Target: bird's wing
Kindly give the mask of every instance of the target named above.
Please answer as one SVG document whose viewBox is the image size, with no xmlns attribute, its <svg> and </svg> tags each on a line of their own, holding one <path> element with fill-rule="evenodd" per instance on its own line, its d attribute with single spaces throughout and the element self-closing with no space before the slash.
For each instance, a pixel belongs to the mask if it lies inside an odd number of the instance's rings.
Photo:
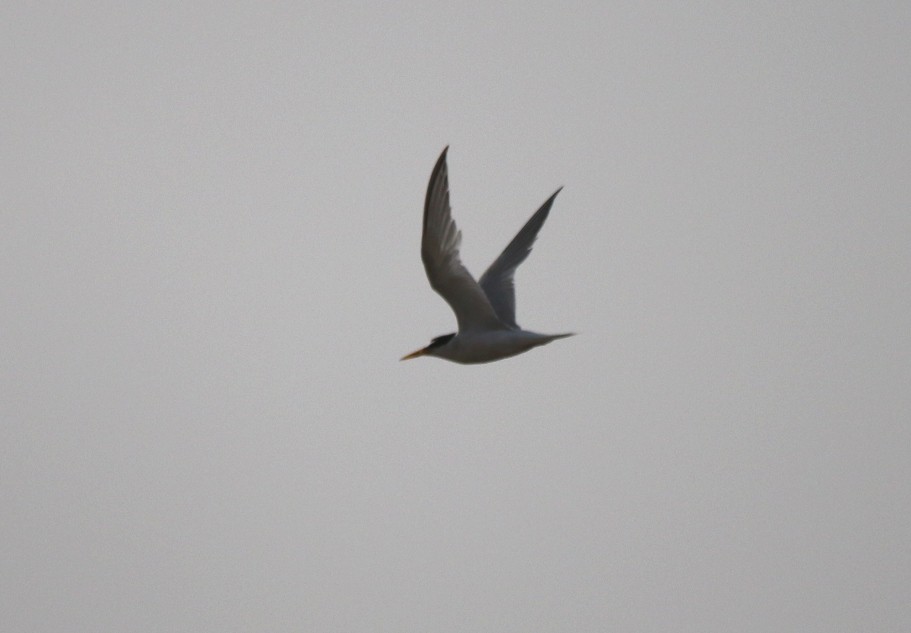
<svg viewBox="0 0 911 633">
<path fill-rule="evenodd" d="M 516 269 L 529 255 L 535 240 L 548 215 L 555 198 L 562 188 L 561 187 L 537 210 L 499 256 L 482 276 L 479 283 L 501 321 L 511 328 L 518 328 L 515 316 L 514 274 Z"/>
<path fill-rule="evenodd" d="M 432 288 L 446 300 L 456 314 L 459 331 L 484 329 L 500 329 L 504 327 L 483 290 L 463 265 L 459 256 L 461 234 L 451 216 L 446 158 L 448 146 L 440 156 L 433 170 L 428 187 L 425 202 L 421 254 L 428 279 Z"/>
</svg>

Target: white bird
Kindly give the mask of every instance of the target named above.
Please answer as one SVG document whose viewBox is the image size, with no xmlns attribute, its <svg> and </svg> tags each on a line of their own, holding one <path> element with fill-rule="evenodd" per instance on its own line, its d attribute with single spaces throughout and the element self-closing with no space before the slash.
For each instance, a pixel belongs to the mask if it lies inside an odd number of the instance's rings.
<svg viewBox="0 0 911 633">
<path fill-rule="evenodd" d="M 445 299 L 455 313 L 459 332 L 435 337 L 429 345 L 401 358 L 406 360 L 422 356 L 433 356 L 464 364 L 491 362 L 516 355 L 558 339 L 574 335 L 570 333 L 550 335 L 523 330 L 517 325 L 515 317 L 515 297 L 513 277 L 516 269 L 527 257 L 561 187 L 540 207 L 477 282 L 462 264 L 459 255 L 461 234 L 451 216 L 446 158 L 448 145 L 440 156 L 431 174 L 425 201 L 421 250 L 422 259 L 431 287 Z"/>
</svg>

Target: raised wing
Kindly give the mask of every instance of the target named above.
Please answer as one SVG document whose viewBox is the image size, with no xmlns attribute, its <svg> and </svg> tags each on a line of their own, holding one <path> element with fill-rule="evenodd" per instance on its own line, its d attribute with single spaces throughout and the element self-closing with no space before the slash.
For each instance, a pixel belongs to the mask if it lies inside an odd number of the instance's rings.
<svg viewBox="0 0 911 633">
<path fill-rule="evenodd" d="M 514 274 L 516 269 L 529 255 L 535 240 L 548 215 L 555 198 L 562 189 L 561 187 L 539 208 L 482 276 L 479 283 L 500 320 L 510 328 L 518 328 L 515 317 L 515 305 Z"/>
<path fill-rule="evenodd" d="M 484 329 L 500 329 L 504 327 L 483 290 L 460 261 L 459 252 L 461 234 L 451 216 L 446 158 L 448 147 L 442 152 L 433 170 L 428 187 L 425 202 L 421 254 L 428 279 L 432 288 L 446 300 L 456 314 L 459 331 Z"/>
</svg>

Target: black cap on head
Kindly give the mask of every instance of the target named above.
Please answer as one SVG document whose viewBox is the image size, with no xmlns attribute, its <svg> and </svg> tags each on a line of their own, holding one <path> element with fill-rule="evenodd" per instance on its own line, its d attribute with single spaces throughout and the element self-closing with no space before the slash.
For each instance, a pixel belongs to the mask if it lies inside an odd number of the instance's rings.
<svg viewBox="0 0 911 633">
<path fill-rule="evenodd" d="M 430 344 L 426 349 L 430 349 L 440 347 L 448 343 L 455 335 L 455 333 L 450 333 L 433 338 Z"/>
</svg>

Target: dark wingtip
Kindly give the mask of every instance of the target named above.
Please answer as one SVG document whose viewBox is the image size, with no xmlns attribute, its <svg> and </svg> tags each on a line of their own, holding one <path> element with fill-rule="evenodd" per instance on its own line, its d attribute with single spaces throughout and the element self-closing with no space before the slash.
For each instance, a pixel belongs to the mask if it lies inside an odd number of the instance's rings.
<svg viewBox="0 0 911 633">
<path fill-rule="evenodd" d="M 450 146 L 445 146 L 438 159 L 435 165 L 431 175 L 431 184 L 445 163 L 448 150 Z"/>
<path fill-rule="evenodd" d="M 427 216 L 434 187 L 440 173 L 446 167 L 446 156 L 450 145 L 446 145 L 435 164 L 430 177 L 425 198 L 423 221 L 423 225 L 426 230 Z M 448 187 L 448 182 L 446 186 Z"/>
<path fill-rule="evenodd" d="M 543 203 L 538 212 L 539 213 L 543 212 L 545 218 L 549 212 L 552 205 L 556 197 L 561 191 L 564 188 L 561 186 Z"/>
<path fill-rule="evenodd" d="M 548 208 L 552 205 L 556 197 L 562 190 L 564 186 L 560 186 L 544 203 L 541 208 Z"/>
</svg>

